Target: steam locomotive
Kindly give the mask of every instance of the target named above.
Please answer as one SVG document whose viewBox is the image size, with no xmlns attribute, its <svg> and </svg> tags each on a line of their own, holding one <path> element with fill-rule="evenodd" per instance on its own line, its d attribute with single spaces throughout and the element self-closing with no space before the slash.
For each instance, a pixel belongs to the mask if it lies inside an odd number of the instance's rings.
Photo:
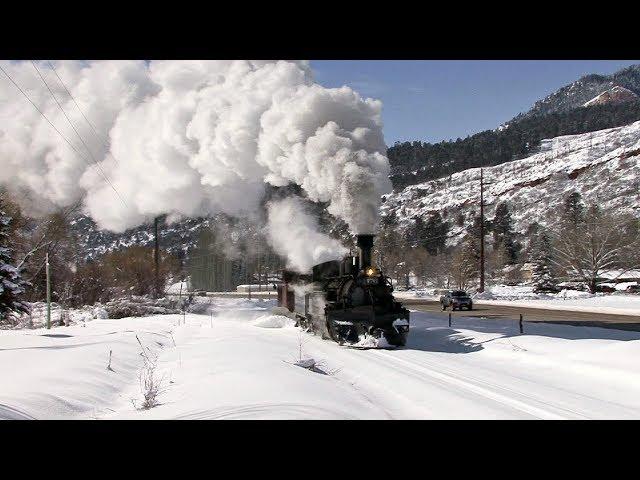
<svg viewBox="0 0 640 480">
<path fill-rule="evenodd" d="M 283 284 L 278 287 L 278 306 L 286 308 L 295 315 L 299 325 L 338 343 L 368 346 L 367 342 L 369 338 L 377 339 L 375 344 L 380 346 L 382 337 L 391 346 L 405 346 L 409 327 L 409 311 L 396 301 L 392 295 L 393 289 L 390 279 L 372 264 L 371 255 L 373 244 L 373 235 L 357 235 L 358 254 L 346 256 L 342 261 L 335 260 L 322 263 L 314 266 L 311 274 L 300 274 L 290 271 L 283 271 Z"/>
</svg>

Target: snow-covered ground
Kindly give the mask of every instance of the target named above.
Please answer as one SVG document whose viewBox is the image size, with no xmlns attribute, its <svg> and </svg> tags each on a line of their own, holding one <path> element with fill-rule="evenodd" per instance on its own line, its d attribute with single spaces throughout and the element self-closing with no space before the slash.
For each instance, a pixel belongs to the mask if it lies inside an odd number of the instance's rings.
<svg viewBox="0 0 640 480">
<path fill-rule="evenodd" d="M 572 290 L 563 290 L 556 294 L 537 294 L 533 292 L 533 287 L 527 286 L 511 286 L 497 285 L 488 287 L 484 293 L 472 295 L 475 303 L 491 305 L 518 305 L 522 307 L 564 310 L 626 315 L 640 315 L 640 295 L 623 293 L 624 292 L 589 294 L 591 293 Z M 417 289 L 419 290 L 401 291 L 393 293 L 400 299 L 406 299 L 421 298 L 429 300 L 438 300 L 439 296 L 434 289 Z"/>
<path fill-rule="evenodd" d="M 591 293 L 572 290 L 563 290 L 556 294 L 534 294 L 531 287 L 493 286 L 484 294 L 477 295 L 480 303 L 500 305 L 511 305 L 515 304 L 525 307 L 530 307 L 603 313 L 627 315 L 640 315 L 640 295 L 628 294 L 622 292 L 589 294 Z"/>
<path fill-rule="evenodd" d="M 205 314 L 170 315 L 113 320 L 99 319 L 64 328 L 0 331 L 0 418 L 179 418 L 183 419 L 286 418 L 321 419 L 384 418 L 640 418 L 640 332 L 546 324 L 525 324 L 525 335 L 518 335 L 516 323 L 458 317 L 450 329 L 440 317 L 413 311 L 408 346 L 397 350 L 359 350 L 342 346 L 299 331 L 287 317 L 272 315 L 273 300 L 214 299 Z M 138 338 L 149 355 L 158 354 L 156 377 L 163 379 L 164 393 L 159 397 L 160 405 L 148 410 L 138 410 L 142 396 L 137 378 L 144 364 Z M 313 358 L 327 375 L 294 365 L 301 358 Z M 111 350 L 111 371 L 107 367 Z"/>
</svg>

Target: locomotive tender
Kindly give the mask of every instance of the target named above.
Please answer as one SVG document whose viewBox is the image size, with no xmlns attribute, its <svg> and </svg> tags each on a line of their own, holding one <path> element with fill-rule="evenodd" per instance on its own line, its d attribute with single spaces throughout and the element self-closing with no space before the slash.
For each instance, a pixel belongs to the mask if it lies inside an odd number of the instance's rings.
<svg viewBox="0 0 640 480">
<path fill-rule="evenodd" d="M 283 271 L 283 284 L 278 287 L 278 305 L 287 309 L 295 315 L 298 325 L 310 329 L 314 332 L 339 343 L 366 345 L 367 336 L 376 339 L 384 338 L 389 345 L 404 346 L 409 329 L 409 311 L 396 301 L 392 295 L 393 289 L 390 279 L 372 264 L 371 255 L 373 244 L 373 235 L 357 235 L 358 255 L 345 257 L 342 261 L 335 260 L 322 263 L 314 266 L 311 274 L 300 274 L 290 271 Z"/>
</svg>

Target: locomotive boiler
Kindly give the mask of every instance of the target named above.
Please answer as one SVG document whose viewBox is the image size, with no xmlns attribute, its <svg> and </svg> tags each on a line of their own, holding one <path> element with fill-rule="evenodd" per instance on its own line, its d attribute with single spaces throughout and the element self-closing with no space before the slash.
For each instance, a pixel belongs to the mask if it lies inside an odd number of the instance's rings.
<svg viewBox="0 0 640 480">
<path fill-rule="evenodd" d="M 345 344 L 368 346 L 371 338 L 376 339 L 376 345 L 384 344 L 381 339 L 393 346 L 405 346 L 409 327 L 409 311 L 394 299 L 392 282 L 372 262 L 373 235 L 357 235 L 358 254 L 346 256 L 343 260 L 328 261 L 314 266 L 311 274 L 300 274 L 290 271 L 283 271 L 283 283 L 278 289 L 278 306 L 286 308 L 296 316 L 297 324 L 340 344 Z"/>
</svg>

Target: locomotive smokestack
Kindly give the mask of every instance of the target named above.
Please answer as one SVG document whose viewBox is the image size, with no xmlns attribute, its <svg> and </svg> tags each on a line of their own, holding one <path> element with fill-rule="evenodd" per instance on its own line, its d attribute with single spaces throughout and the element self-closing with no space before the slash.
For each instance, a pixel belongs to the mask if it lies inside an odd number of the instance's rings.
<svg viewBox="0 0 640 480">
<path fill-rule="evenodd" d="M 372 262 L 372 255 L 373 239 L 374 235 L 370 234 L 358 234 L 357 237 L 357 245 L 359 249 L 359 265 L 361 269 L 365 269 L 371 266 Z"/>
</svg>

